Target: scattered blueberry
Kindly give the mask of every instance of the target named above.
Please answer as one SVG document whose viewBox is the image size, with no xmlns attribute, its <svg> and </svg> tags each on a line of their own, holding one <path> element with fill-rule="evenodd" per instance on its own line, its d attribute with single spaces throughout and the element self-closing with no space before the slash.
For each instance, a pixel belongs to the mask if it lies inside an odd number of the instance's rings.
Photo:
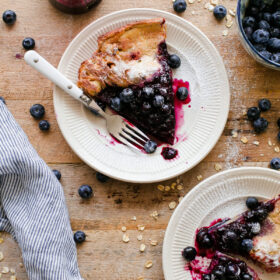
<svg viewBox="0 0 280 280">
<path fill-rule="evenodd" d="M 153 101 L 153 105 L 156 107 L 162 107 L 164 103 L 164 97 L 160 95 L 156 95 Z"/>
<path fill-rule="evenodd" d="M 280 117 L 277 121 L 277 124 L 280 129 Z"/>
<path fill-rule="evenodd" d="M 35 45 L 35 40 L 33 38 L 29 37 L 28 37 L 24 39 L 23 38 L 22 44 L 23 48 L 27 50 L 29 50 L 34 49 Z"/>
<path fill-rule="evenodd" d="M 78 190 L 78 194 L 79 194 L 81 198 L 86 199 L 88 199 L 92 197 L 93 196 L 93 192 L 92 188 L 88 185 L 82 185 Z"/>
<path fill-rule="evenodd" d="M 253 278 L 250 274 L 246 273 L 245 273 L 241 275 L 241 280 L 253 280 Z"/>
<path fill-rule="evenodd" d="M 258 24 L 258 27 L 259 29 L 268 30 L 270 29 L 270 27 L 269 23 L 265 20 L 261 20 Z"/>
<path fill-rule="evenodd" d="M 101 173 L 97 172 L 96 175 L 97 180 L 103 183 L 107 182 L 109 179 L 109 177 Z"/>
<path fill-rule="evenodd" d="M 50 125 L 48 121 L 47 120 L 43 120 L 39 122 L 39 126 L 40 130 L 44 131 L 48 131 L 50 129 Z"/>
<path fill-rule="evenodd" d="M 248 109 L 247 114 L 248 119 L 252 121 L 258 119 L 260 116 L 260 112 L 259 108 L 255 107 L 252 107 Z"/>
<path fill-rule="evenodd" d="M 162 153 L 161 153 L 164 158 L 165 159 L 169 160 L 175 158 L 177 156 L 178 152 L 178 151 L 172 148 L 168 147 L 165 147 L 162 149 Z"/>
<path fill-rule="evenodd" d="M 169 56 L 168 60 L 168 64 L 170 67 L 175 69 L 180 67 L 181 63 L 181 60 L 179 56 L 175 54 L 173 54 Z"/>
<path fill-rule="evenodd" d="M 154 95 L 154 89 L 151 87 L 145 87 L 144 86 L 143 91 L 145 98 L 149 99 L 153 97 Z"/>
<path fill-rule="evenodd" d="M 270 35 L 268 31 L 261 29 L 257 29 L 257 30 L 253 32 L 252 36 L 252 40 L 253 39 L 255 43 L 267 43 L 269 41 Z"/>
<path fill-rule="evenodd" d="M 263 50 L 258 53 L 260 54 L 267 59 L 270 59 L 272 54 L 268 51 L 267 50 Z"/>
<path fill-rule="evenodd" d="M 255 24 L 255 18 L 254 18 L 250 16 L 246 17 L 243 19 L 243 25 L 244 29 L 245 27 L 249 27 L 254 28 Z"/>
<path fill-rule="evenodd" d="M 268 50 L 273 51 L 271 52 L 276 52 L 280 51 L 280 39 L 276 38 L 270 38 L 268 41 Z"/>
<path fill-rule="evenodd" d="M 115 97 L 111 99 L 111 105 L 112 109 L 118 112 L 121 110 L 121 101 L 119 97 Z"/>
<path fill-rule="evenodd" d="M 280 64 L 280 53 L 275 53 L 270 56 L 270 60 L 276 63 Z"/>
<path fill-rule="evenodd" d="M 186 10 L 187 6 L 187 4 L 185 0 L 176 0 L 173 4 L 173 8 L 175 12 L 180 13 L 184 12 Z"/>
<path fill-rule="evenodd" d="M 120 94 L 120 100 L 125 103 L 128 103 L 132 101 L 133 99 L 133 90 L 129 88 L 126 88 L 122 90 Z"/>
<path fill-rule="evenodd" d="M 2 101 L 5 105 L 6 103 L 5 99 L 1 96 L 0 97 L 0 101 Z"/>
<path fill-rule="evenodd" d="M 250 239 L 246 239 L 242 240 L 241 244 L 241 248 L 243 251 L 248 253 L 252 250 L 253 246 L 253 241 Z"/>
<path fill-rule="evenodd" d="M 260 133 L 264 131 L 265 131 L 268 126 L 268 121 L 265 119 L 261 117 L 259 118 L 253 122 L 253 125 L 255 132 Z"/>
<path fill-rule="evenodd" d="M 272 14 L 272 20 L 273 24 L 277 27 L 280 27 L 280 11 L 276 11 L 276 12 Z"/>
<path fill-rule="evenodd" d="M 185 87 L 181 87 L 177 90 L 176 94 L 177 98 L 182 101 L 186 100 L 189 94 L 188 89 Z"/>
<path fill-rule="evenodd" d="M 257 198 L 253 197 L 248 197 L 246 201 L 246 203 L 247 207 L 251 210 L 255 209 L 259 206 L 259 202 Z"/>
<path fill-rule="evenodd" d="M 156 151 L 157 147 L 157 143 L 151 140 L 150 140 L 146 142 L 144 146 L 144 151 L 145 149 L 146 153 L 151 154 L 149 153 L 154 153 Z"/>
<path fill-rule="evenodd" d="M 3 20 L 6 24 L 11 25 L 15 23 L 17 17 L 15 12 L 11 10 L 7 10 L 3 13 L 2 18 Z"/>
<path fill-rule="evenodd" d="M 227 13 L 227 9 L 222 5 L 217 5 L 216 7 L 215 5 L 215 9 L 214 7 L 213 13 L 216 19 L 220 20 L 224 18 L 225 17 Z"/>
<path fill-rule="evenodd" d="M 258 105 L 261 111 L 268 111 L 271 107 L 271 102 L 267 99 L 261 99 L 260 101 L 259 99 Z"/>
<path fill-rule="evenodd" d="M 274 158 L 273 158 L 270 163 L 270 167 L 273 169 L 278 170 L 280 169 L 280 158 L 276 158 L 278 157 Z"/>
<path fill-rule="evenodd" d="M 52 170 L 57 179 L 60 181 L 61 177 L 61 172 L 58 170 L 54 169 Z"/>
<path fill-rule="evenodd" d="M 40 119 L 44 116 L 45 112 L 45 109 L 43 105 L 39 104 L 34 104 L 30 109 L 30 113 L 32 116 L 33 117 L 36 119 Z"/>
<path fill-rule="evenodd" d="M 197 254 L 197 252 L 195 248 L 193 247 L 189 247 L 191 246 L 184 248 L 183 253 L 182 251 L 182 255 L 187 261 L 191 261 L 194 260 Z"/>
<path fill-rule="evenodd" d="M 82 243 L 86 240 L 86 236 L 85 233 L 81 231 L 78 231 L 74 233 L 74 241 L 77 243 Z"/>
</svg>

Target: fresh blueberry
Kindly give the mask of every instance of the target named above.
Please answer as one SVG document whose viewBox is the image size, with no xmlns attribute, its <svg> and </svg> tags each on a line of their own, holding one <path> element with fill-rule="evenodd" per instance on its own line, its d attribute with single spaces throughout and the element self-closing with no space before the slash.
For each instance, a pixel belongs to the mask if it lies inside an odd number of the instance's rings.
<svg viewBox="0 0 280 280">
<path fill-rule="evenodd" d="M 254 28 L 255 24 L 255 18 L 254 18 L 250 16 L 246 17 L 245 17 L 243 21 L 243 25 L 244 29 L 246 27 L 250 27 Z"/>
<path fill-rule="evenodd" d="M 249 26 L 247 27 L 246 28 L 245 26 L 244 31 L 248 39 L 251 40 L 253 32 L 253 28 Z"/>
<path fill-rule="evenodd" d="M 129 88 L 126 88 L 122 90 L 120 94 L 120 100 L 125 103 L 128 103 L 132 101 L 133 99 L 133 94 L 134 96 L 133 90 Z"/>
<path fill-rule="evenodd" d="M 280 28 L 279 28 L 274 27 L 270 29 L 271 38 L 272 37 L 279 38 L 280 36 Z"/>
<path fill-rule="evenodd" d="M 152 107 L 150 103 L 148 102 L 143 102 L 142 108 L 143 112 L 144 113 L 149 113 L 151 111 Z"/>
<path fill-rule="evenodd" d="M 267 50 L 263 50 L 258 53 L 267 59 L 270 59 L 272 54 L 268 51 Z"/>
<path fill-rule="evenodd" d="M 154 95 L 154 89 L 151 87 L 144 87 L 143 90 L 144 97 L 148 99 L 152 98 Z"/>
<path fill-rule="evenodd" d="M 246 273 L 245 273 L 241 275 L 241 280 L 253 280 L 253 278 L 250 274 Z"/>
<path fill-rule="evenodd" d="M 277 121 L 277 124 L 280 129 L 280 117 Z"/>
<path fill-rule="evenodd" d="M 258 119 L 260 116 L 260 112 L 259 108 L 255 107 L 252 107 L 248 109 L 247 114 L 248 119 L 252 121 Z"/>
<path fill-rule="evenodd" d="M 253 44 L 255 49 L 259 52 L 267 50 L 266 49 L 266 45 L 264 44 L 258 43 L 260 44 Z"/>
<path fill-rule="evenodd" d="M 271 52 L 276 52 L 280 51 L 280 39 L 276 38 L 270 38 L 268 41 L 268 50 L 273 51 Z"/>
<path fill-rule="evenodd" d="M 175 54 L 173 54 L 169 56 L 168 60 L 168 64 L 170 67 L 175 69 L 180 67 L 181 63 L 181 60 L 179 56 Z"/>
<path fill-rule="evenodd" d="M 189 93 L 187 88 L 185 87 L 181 87 L 177 90 L 176 94 L 177 98 L 182 101 L 186 100 L 188 97 Z"/>
<path fill-rule="evenodd" d="M 61 176 L 61 172 L 59 170 L 53 169 L 52 171 L 53 173 L 60 182 Z"/>
<path fill-rule="evenodd" d="M 194 260 L 197 254 L 197 252 L 195 248 L 190 246 L 183 249 L 185 250 L 182 251 L 182 255 L 187 261 L 191 261 Z"/>
<path fill-rule="evenodd" d="M 253 241 L 250 239 L 246 239 L 242 240 L 241 244 L 241 248 L 243 251 L 248 253 L 252 250 L 253 246 Z"/>
<path fill-rule="evenodd" d="M 161 106 L 161 110 L 165 115 L 169 115 L 171 112 L 171 108 L 170 104 L 163 104 L 162 108 Z"/>
<path fill-rule="evenodd" d="M 202 280 L 211 280 L 212 279 L 210 274 L 203 274 L 202 276 Z"/>
<path fill-rule="evenodd" d="M 96 175 L 97 180 L 103 183 L 107 182 L 110 178 L 107 176 L 101 173 L 97 172 Z"/>
<path fill-rule="evenodd" d="M 266 11 L 263 15 L 263 20 L 264 20 L 269 23 L 271 22 L 272 17 L 271 13 L 267 12 Z"/>
<path fill-rule="evenodd" d="M 120 111 L 122 106 L 121 105 L 121 101 L 119 97 L 115 97 L 111 99 L 111 105 L 112 109 L 118 112 Z"/>
<path fill-rule="evenodd" d="M 263 98 L 265 99 L 262 99 L 258 101 L 258 105 L 261 111 L 268 111 L 271 107 L 271 102 L 267 99 Z"/>
<path fill-rule="evenodd" d="M 253 6 L 252 6 L 248 8 L 247 13 L 252 16 L 254 17 L 258 17 L 259 13 L 259 9 L 257 7 Z"/>
<path fill-rule="evenodd" d="M 156 151 L 157 147 L 157 143 L 151 140 L 150 140 L 146 142 L 144 146 L 144 151 L 145 149 L 146 153 L 151 154 L 149 153 L 154 153 Z"/>
<path fill-rule="evenodd" d="M 161 153 L 164 158 L 164 159 L 169 160 L 175 158 L 177 156 L 178 152 L 177 150 L 169 147 L 165 147 L 164 149 L 163 147 L 162 153 Z"/>
<path fill-rule="evenodd" d="M 36 119 L 40 119 L 44 116 L 45 112 L 45 109 L 43 105 L 39 104 L 34 104 L 30 109 L 30 113 L 32 116 L 33 117 Z"/>
<path fill-rule="evenodd" d="M 259 21 L 258 26 L 259 29 L 268 30 L 270 29 L 270 26 L 268 22 L 264 20 L 260 20 L 262 21 Z"/>
<path fill-rule="evenodd" d="M 176 0 L 173 4 L 173 8 L 175 12 L 180 13 L 184 12 L 186 10 L 187 6 L 187 4 L 185 0 Z"/>
<path fill-rule="evenodd" d="M 162 107 L 164 103 L 164 97 L 160 95 L 156 95 L 153 101 L 153 105 L 156 107 Z"/>
<path fill-rule="evenodd" d="M 241 272 L 239 267 L 236 264 L 230 263 L 226 266 L 225 271 L 226 276 L 230 279 L 237 279 L 239 277 L 240 273 Z"/>
<path fill-rule="evenodd" d="M 22 44 L 23 48 L 27 50 L 30 50 L 34 48 L 35 46 L 35 40 L 33 38 L 29 37 L 28 37 L 24 39 L 23 38 Z"/>
<path fill-rule="evenodd" d="M 201 246 L 203 248 L 209 249 L 210 248 L 213 246 L 213 241 L 210 235 L 206 234 L 201 241 L 200 247 Z"/>
<path fill-rule="evenodd" d="M 272 23 L 273 23 L 275 27 L 280 27 L 280 11 L 276 11 L 276 12 L 272 14 Z"/>
<path fill-rule="evenodd" d="M 227 13 L 227 9 L 222 5 L 217 5 L 216 7 L 215 5 L 215 9 L 214 7 L 213 13 L 216 19 L 220 20 L 224 18 L 225 17 Z"/>
<path fill-rule="evenodd" d="M 47 120 L 43 120 L 39 122 L 39 126 L 40 130 L 44 131 L 48 131 L 50 128 L 50 124 Z"/>
<path fill-rule="evenodd" d="M 212 272 L 212 274 L 216 277 L 213 279 L 220 279 L 218 280 L 222 279 L 220 280 L 224 279 L 224 273 L 225 275 L 224 267 L 223 267 L 219 265 L 217 265 Z"/>
<path fill-rule="evenodd" d="M 3 20 L 6 24 L 11 25 L 15 23 L 17 17 L 15 12 L 11 10 L 7 10 L 3 13 L 2 18 Z"/>
<path fill-rule="evenodd" d="M 78 194 L 79 194 L 81 198 L 86 199 L 88 199 L 92 197 L 93 196 L 93 192 L 92 188 L 88 185 L 83 185 L 81 186 L 80 186 L 78 190 Z"/>
<path fill-rule="evenodd" d="M 266 30 L 261 29 L 257 29 L 257 30 L 253 32 L 252 36 L 252 40 L 253 39 L 255 43 L 259 43 L 264 44 L 262 43 L 267 43 L 269 40 L 270 35 L 268 31 Z"/>
<path fill-rule="evenodd" d="M 246 201 L 246 206 L 251 210 L 255 209 L 259 206 L 259 202 L 257 198 L 253 197 L 248 197 Z"/>
<path fill-rule="evenodd" d="M 271 55 L 270 60 L 276 63 L 280 64 L 280 53 L 275 53 Z"/>
<path fill-rule="evenodd" d="M 85 233 L 81 231 L 78 231 L 74 233 L 74 241 L 77 243 L 82 243 L 86 240 L 86 236 Z"/>
<path fill-rule="evenodd" d="M 260 7 L 262 5 L 263 1 L 264 0 L 252 0 L 250 1 L 251 5 L 258 7 Z"/>
<path fill-rule="evenodd" d="M 1 96 L 0 97 L 0 101 L 4 103 L 5 105 L 6 103 L 5 99 Z"/>
<path fill-rule="evenodd" d="M 270 163 L 270 167 L 273 169 L 278 170 L 280 169 L 280 158 L 276 158 L 278 157 L 274 158 L 273 158 Z"/>
<path fill-rule="evenodd" d="M 258 221 L 260 222 L 264 221 L 267 217 L 268 215 L 268 211 L 267 213 L 266 209 L 262 208 L 260 208 L 256 210 L 256 213 Z"/>
<path fill-rule="evenodd" d="M 265 119 L 261 117 L 262 118 L 259 118 L 253 122 L 253 125 L 255 132 L 259 133 L 265 131 L 268 126 L 268 121 Z"/>
</svg>

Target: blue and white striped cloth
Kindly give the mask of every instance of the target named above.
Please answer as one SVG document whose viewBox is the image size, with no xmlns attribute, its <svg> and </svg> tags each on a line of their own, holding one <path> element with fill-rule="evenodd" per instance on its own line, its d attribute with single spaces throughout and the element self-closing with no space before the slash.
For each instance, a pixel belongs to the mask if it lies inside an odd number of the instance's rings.
<svg viewBox="0 0 280 280">
<path fill-rule="evenodd" d="M 27 137 L 15 120 L 2 101 L 0 101 L 0 230 L 10 232 L 18 243 L 20 247 L 29 279 L 34 280 L 71 280 L 82 279 L 79 272 L 77 261 L 76 247 L 74 242 L 67 209 L 62 188 L 59 182 L 52 171 L 40 157 L 29 142 Z"/>
</svg>

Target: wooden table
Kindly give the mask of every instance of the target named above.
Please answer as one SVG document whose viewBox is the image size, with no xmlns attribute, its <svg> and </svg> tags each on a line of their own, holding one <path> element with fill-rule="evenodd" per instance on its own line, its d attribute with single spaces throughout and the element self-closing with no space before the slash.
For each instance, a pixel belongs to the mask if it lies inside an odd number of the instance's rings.
<svg viewBox="0 0 280 280">
<path fill-rule="evenodd" d="M 45 0 L 17 0 L 1 0 L 1 12 L 9 8 L 16 11 L 18 19 L 14 26 L 8 27 L 1 21 L 0 30 L 0 95 L 6 99 L 7 105 L 28 136 L 37 151 L 50 167 L 60 170 L 62 174 L 62 183 L 65 193 L 73 230 L 84 230 L 87 235 L 87 242 L 78 247 L 78 255 L 81 272 L 85 279 L 139 279 L 163 279 L 161 259 L 162 244 L 166 227 L 172 212 L 168 206 L 170 202 L 177 201 L 198 183 L 197 175 L 207 178 L 217 172 L 214 167 L 216 163 L 221 164 L 223 170 L 240 166 L 267 166 L 271 158 L 278 155 L 276 135 L 278 131 L 275 122 L 279 116 L 280 100 L 280 92 L 279 73 L 262 67 L 249 57 L 240 44 L 235 22 L 226 37 L 222 35 L 225 25 L 225 21 L 218 23 L 210 12 L 204 7 L 208 0 L 188 4 L 188 9 L 182 16 L 196 25 L 211 39 L 223 57 L 230 83 L 232 97 L 229 118 L 222 136 L 213 150 L 197 167 L 180 177 L 163 183 L 164 186 L 171 186 L 177 179 L 184 185 L 182 190 L 159 191 L 156 184 L 130 184 L 112 180 L 104 184 L 97 181 L 95 177 L 96 172 L 87 166 L 74 154 L 66 143 L 58 127 L 53 110 L 52 91 L 52 84 L 25 64 L 24 60 L 15 57 L 24 54 L 21 44 L 23 38 L 29 36 L 36 40 L 36 49 L 53 64 L 57 65 L 65 49 L 78 32 L 90 23 L 102 16 L 121 9 L 141 7 L 158 8 L 173 13 L 172 0 L 144 0 L 140 1 L 126 0 L 119 1 L 105 0 L 95 9 L 86 14 L 75 16 L 64 14 L 56 10 Z M 244 115 L 246 108 L 257 104 L 257 100 L 266 96 L 272 101 L 272 109 L 264 114 L 270 122 L 267 132 L 259 136 L 255 136 L 249 123 Z M 5 258 L 0 264 L 0 269 L 4 266 L 16 269 L 18 279 L 27 279 L 27 275 L 21 265 L 21 255 L 17 245 L 9 236 L 5 234 L 4 241 L 0 246 Z M 38 129 L 37 122 L 29 115 L 29 108 L 36 103 L 42 103 L 46 109 L 46 117 L 51 123 L 50 133 L 43 133 Z M 87 202 L 81 200 L 76 192 L 80 184 L 91 184 L 95 192 L 95 197 Z M 130 241 L 126 244 L 122 240 L 122 226 L 126 226 Z M 224 0 L 223 4 L 228 8 L 235 9 L 236 1 Z M 147 269 L 143 266 L 147 260 L 152 260 L 153 268 Z M 141 243 L 146 244 L 146 252 L 140 253 L 139 248 Z M 156 210 L 159 215 L 157 221 L 149 215 Z M 137 230 L 137 225 L 144 225 L 146 229 L 142 232 Z M 159 241 L 157 246 L 150 245 L 150 240 Z M 240 142 L 243 136 L 249 140 L 247 144 Z M 136 240 L 139 234 L 143 235 L 143 241 Z M 11 274 L 3 275 L 3 279 L 9 279 Z M 232 137 L 232 131 L 237 131 L 237 137 Z M 259 140 L 259 147 L 252 143 Z M 130 219 L 135 216 L 136 222 Z"/>
</svg>

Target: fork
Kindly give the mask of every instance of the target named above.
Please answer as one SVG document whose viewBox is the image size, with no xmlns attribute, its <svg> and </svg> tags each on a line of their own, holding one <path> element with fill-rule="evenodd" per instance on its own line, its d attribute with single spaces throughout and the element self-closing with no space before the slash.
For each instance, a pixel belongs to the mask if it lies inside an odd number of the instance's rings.
<svg viewBox="0 0 280 280">
<path fill-rule="evenodd" d="M 92 98 L 88 96 L 70 80 L 67 78 L 53 66 L 35 51 L 31 50 L 31 51 L 26 52 L 24 58 L 27 64 L 28 64 L 38 71 L 47 78 L 52 81 L 55 85 L 59 87 L 64 91 L 77 100 L 82 103 L 93 112 L 98 115 L 102 117 L 106 120 L 106 124 L 108 132 L 119 141 L 124 144 L 130 147 L 142 152 L 148 142 L 151 141 L 149 137 L 136 127 L 128 122 L 127 120 L 122 117 L 118 115 L 108 114 L 104 112 Z"/>
</svg>

